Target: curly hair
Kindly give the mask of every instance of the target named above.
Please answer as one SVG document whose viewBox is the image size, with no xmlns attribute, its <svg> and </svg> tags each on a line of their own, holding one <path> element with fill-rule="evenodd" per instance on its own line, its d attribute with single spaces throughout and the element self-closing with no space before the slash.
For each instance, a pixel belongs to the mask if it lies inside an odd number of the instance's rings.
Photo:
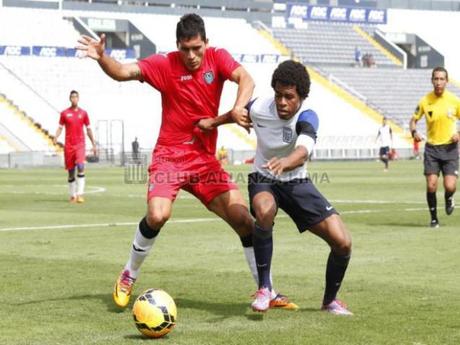
<svg viewBox="0 0 460 345">
<path fill-rule="evenodd" d="M 296 90 L 301 99 L 307 98 L 310 90 L 310 83 L 311 85 L 310 77 L 306 68 L 303 64 L 292 60 L 287 60 L 278 65 L 272 76 L 271 86 L 274 89 L 277 82 L 283 85 L 290 86 L 296 86 Z"/>
<path fill-rule="evenodd" d="M 184 40 L 188 40 L 197 36 L 201 36 L 202 40 L 206 42 L 206 36 L 205 25 L 203 19 L 197 14 L 193 13 L 189 13 L 182 16 L 177 24 L 176 29 L 176 38 L 177 42 Z"/>
</svg>

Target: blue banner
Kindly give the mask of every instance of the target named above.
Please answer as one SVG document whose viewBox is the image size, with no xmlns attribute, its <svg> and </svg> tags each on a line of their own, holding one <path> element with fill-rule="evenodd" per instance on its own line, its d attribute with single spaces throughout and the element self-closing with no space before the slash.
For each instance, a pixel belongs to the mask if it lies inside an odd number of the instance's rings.
<svg viewBox="0 0 460 345">
<path fill-rule="evenodd" d="M 17 56 L 30 56 L 30 55 L 42 57 L 79 57 L 76 48 L 71 48 L 48 46 L 34 46 L 30 47 L 26 46 L 20 46 L 0 45 L 0 55 Z M 107 49 L 106 53 L 112 57 L 119 60 L 128 59 L 134 59 L 136 58 L 134 49 Z"/>
<path fill-rule="evenodd" d="M 14 46 L 10 46 L 2 45 L 4 46 L 0 46 L 0 55 L 18 56 L 25 55 L 30 55 L 30 47 Z"/>
<path fill-rule="evenodd" d="M 300 18 L 304 21 L 315 20 L 321 21 L 340 22 L 366 24 L 387 24 L 387 9 L 381 9 L 352 8 L 344 7 L 322 6 L 291 3 L 287 3 L 286 17 L 291 18 Z"/>
</svg>

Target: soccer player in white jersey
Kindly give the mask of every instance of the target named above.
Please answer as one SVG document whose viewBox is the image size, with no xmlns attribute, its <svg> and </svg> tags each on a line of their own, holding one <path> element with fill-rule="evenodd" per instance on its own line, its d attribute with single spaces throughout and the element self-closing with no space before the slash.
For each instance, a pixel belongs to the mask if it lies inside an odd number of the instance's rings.
<svg viewBox="0 0 460 345">
<path fill-rule="evenodd" d="M 317 114 L 307 106 L 305 100 L 309 94 L 310 84 L 309 74 L 303 64 L 289 60 L 280 64 L 273 73 L 271 85 L 275 94 L 268 97 L 258 98 L 249 103 L 247 107 L 257 138 L 257 147 L 253 171 L 249 176 L 248 186 L 251 210 L 256 219 L 253 241 L 259 277 L 259 289 L 252 304 L 253 311 L 265 312 L 269 307 L 271 293 L 270 270 L 273 247 L 272 235 L 275 218 L 279 207 L 285 211 L 294 222 L 301 233 L 308 230 L 326 241 L 331 249 L 327 262 L 326 275 L 326 285 L 321 309 L 336 315 L 352 315 L 344 303 L 336 298 L 350 259 L 352 243 L 350 234 L 335 209 L 319 192 L 308 177 L 305 166 L 315 144 L 319 122 Z"/>
<path fill-rule="evenodd" d="M 379 129 L 377 134 L 376 141 L 380 139 L 380 144 L 379 155 L 380 159 L 384 164 L 384 172 L 388 171 L 389 165 L 389 157 L 390 149 L 392 145 L 393 141 L 392 130 L 390 126 L 388 125 L 386 116 L 383 119 L 382 125 Z"/>
</svg>

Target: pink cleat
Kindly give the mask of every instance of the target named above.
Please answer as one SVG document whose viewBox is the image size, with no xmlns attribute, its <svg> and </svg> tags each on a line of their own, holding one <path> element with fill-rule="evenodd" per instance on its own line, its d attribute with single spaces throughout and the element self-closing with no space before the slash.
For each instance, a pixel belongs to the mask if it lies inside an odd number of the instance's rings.
<svg viewBox="0 0 460 345">
<path fill-rule="evenodd" d="M 327 305 L 323 305 L 320 309 L 336 315 L 340 315 L 349 316 L 353 315 L 353 313 L 347 309 L 347 307 L 345 303 L 337 299 L 336 299 L 331 302 L 331 303 Z"/>
<path fill-rule="evenodd" d="M 271 297 L 271 291 L 267 288 L 260 288 L 255 294 L 255 299 L 253 303 L 251 305 L 253 311 L 258 312 L 265 312 L 269 309 L 270 305 Z"/>
</svg>

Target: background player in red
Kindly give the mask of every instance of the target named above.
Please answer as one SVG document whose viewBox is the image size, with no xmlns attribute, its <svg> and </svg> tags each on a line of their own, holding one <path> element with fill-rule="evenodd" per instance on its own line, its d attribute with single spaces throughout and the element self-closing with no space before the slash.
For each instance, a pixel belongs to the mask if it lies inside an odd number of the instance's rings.
<svg viewBox="0 0 460 345">
<path fill-rule="evenodd" d="M 63 129 L 65 126 L 65 142 L 64 149 L 65 167 L 68 172 L 68 177 L 70 202 L 84 203 L 83 197 L 85 184 L 85 174 L 84 170 L 85 154 L 85 137 L 83 127 L 86 126 L 86 132 L 92 144 L 92 149 L 95 156 L 96 154 L 96 146 L 89 119 L 87 112 L 78 106 L 79 98 L 79 93 L 73 89 L 70 93 L 70 98 L 71 106 L 60 113 L 59 125 L 54 138 L 55 145 Z M 75 177 L 75 168 L 77 168 L 77 180 Z"/>
<path fill-rule="evenodd" d="M 203 123 L 217 117 L 224 81 L 230 80 L 238 84 L 237 98 L 229 116 L 225 121 L 234 121 L 246 128 L 250 127 L 245 106 L 250 99 L 254 88 L 254 82 L 245 69 L 236 62 L 226 50 L 208 46 L 204 23 L 201 17 L 195 14 L 188 14 L 181 17 L 176 29 L 176 42 L 178 50 L 167 54 L 155 54 L 135 63 L 121 64 L 104 53 L 105 43 L 105 35 L 101 35 L 100 41 L 84 35 L 80 39 L 78 49 L 97 61 L 106 74 L 118 81 L 137 80 L 146 82 L 159 91 L 162 97 L 162 123 L 149 170 L 148 204 L 146 216 L 141 220 L 135 234 L 130 257 L 115 285 L 113 295 L 115 303 L 121 307 L 127 306 L 135 280 L 138 276 L 141 265 L 151 249 L 160 230 L 170 217 L 173 203 L 180 189 L 187 190 L 195 196 L 210 210 L 227 222 L 239 235 L 249 264 L 254 277 L 257 278 L 252 240 L 253 221 L 250 216 L 247 205 L 236 185 L 232 182 L 228 173 L 224 171 L 215 156 L 216 151 L 217 129 L 202 132 Z M 287 299 L 273 295 L 274 306 L 290 307 Z"/>
</svg>

